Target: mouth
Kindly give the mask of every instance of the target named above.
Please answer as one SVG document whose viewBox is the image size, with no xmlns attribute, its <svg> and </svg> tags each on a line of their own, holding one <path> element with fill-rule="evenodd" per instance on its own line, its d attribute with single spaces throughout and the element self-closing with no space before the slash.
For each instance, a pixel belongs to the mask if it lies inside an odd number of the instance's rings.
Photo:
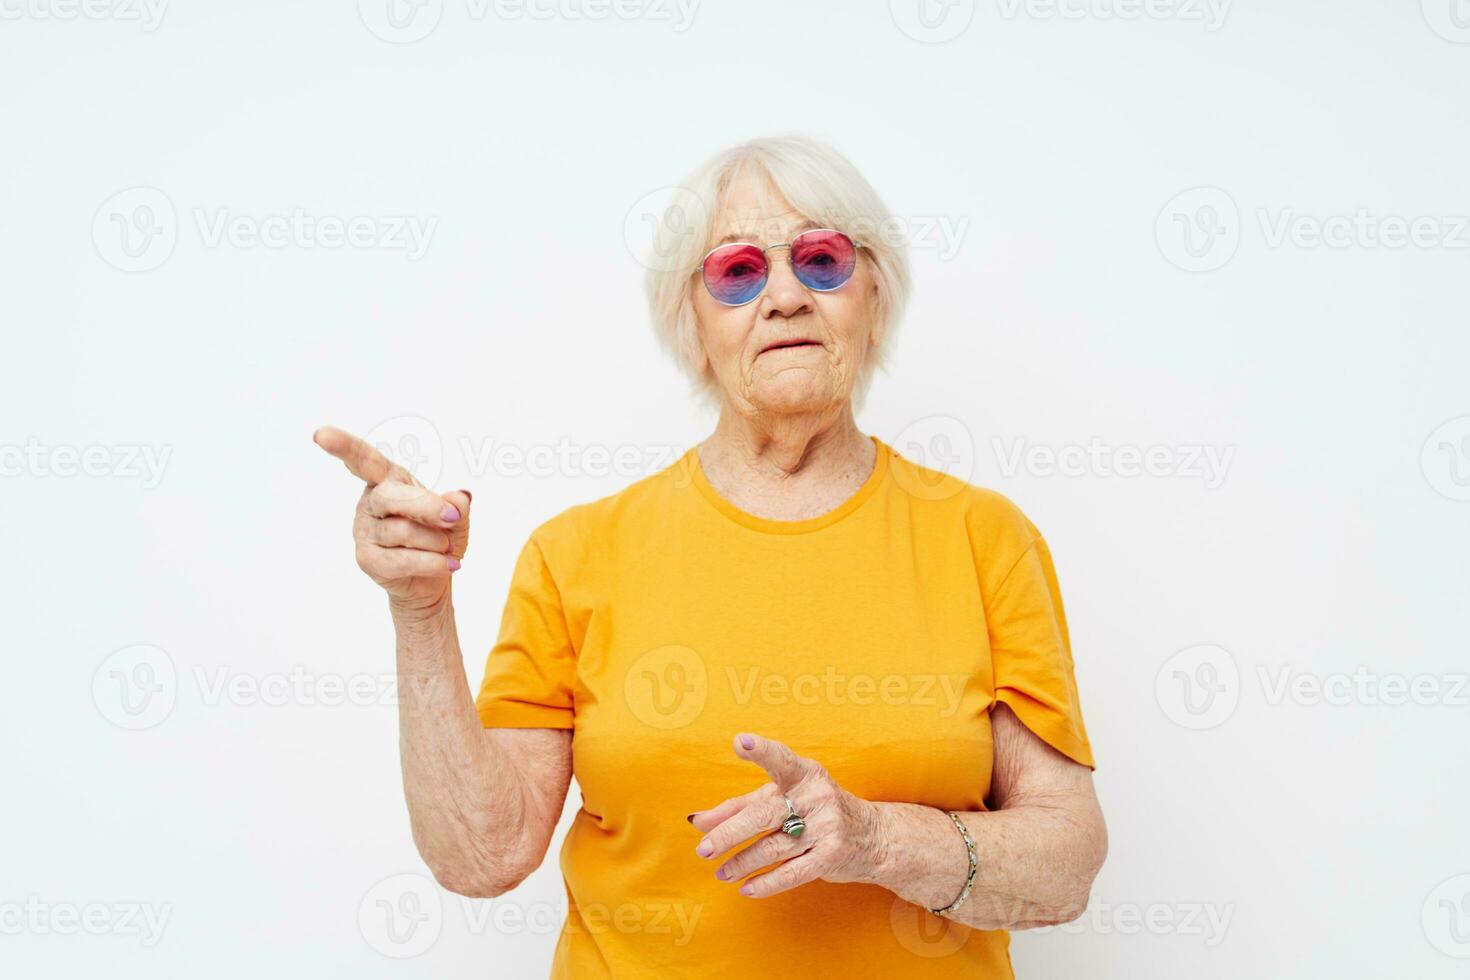
<svg viewBox="0 0 1470 980">
<path fill-rule="evenodd" d="M 816 341 L 804 338 L 793 338 L 772 343 L 762 348 L 761 354 L 776 350 L 785 350 L 805 348 L 818 348 L 822 346 Z"/>
</svg>

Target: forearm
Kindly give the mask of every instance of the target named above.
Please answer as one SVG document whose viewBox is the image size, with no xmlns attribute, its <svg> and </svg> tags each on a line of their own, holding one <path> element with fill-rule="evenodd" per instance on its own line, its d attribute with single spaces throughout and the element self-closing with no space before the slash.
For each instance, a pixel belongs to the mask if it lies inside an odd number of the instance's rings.
<svg viewBox="0 0 1470 980">
<path fill-rule="evenodd" d="M 1092 883 L 1107 849 L 1085 801 L 1062 800 L 1021 804 L 992 812 L 976 811 L 957 813 L 975 842 L 979 866 L 968 900 L 949 917 L 968 926 L 983 929 L 1024 929 L 1070 921 L 1084 910 Z M 907 803 L 877 802 L 884 845 L 873 881 L 914 904 L 928 908 L 942 908 L 957 899 L 968 873 L 968 852 L 963 838 L 943 809 Z"/>
<path fill-rule="evenodd" d="M 443 607 L 431 615 L 394 610 L 397 650 L 401 765 L 414 841 L 428 866 L 445 887 L 462 894 L 493 896 L 515 886 L 528 871 L 525 787 L 508 758 L 493 750 L 478 717 L 465 673 L 451 604 L 447 599 Z"/>
</svg>

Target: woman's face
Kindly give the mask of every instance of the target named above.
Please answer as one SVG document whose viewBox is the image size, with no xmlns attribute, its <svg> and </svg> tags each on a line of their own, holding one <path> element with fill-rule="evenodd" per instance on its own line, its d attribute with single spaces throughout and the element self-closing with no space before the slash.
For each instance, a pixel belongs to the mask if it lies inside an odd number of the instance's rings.
<svg viewBox="0 0 1470 980">
<path fill-rule="evenodd" d="M 724 306 L 710 295 L 697 272 L 692 280 L 693 302 L 704 358 L 699 370 L 712 370 L 726 401 L 746 415 L 821 411 L 849 400 L 865 356 L 876 340 L 872 330 L 877 289 L 865 251 L 859 248 L 857 265 L 849 281 L 831 292 L 811 291 L 794 276 L 785 247 L 768 251 L 769 277 L 763 292 L 752 302 L 738 307 Z M 784 244 L 814 224 L 795 211 L 770 183 L 750 177 L 738 179 L 727 189 L 708 249 L 726 240 L 748 241 L 764 247 L 776 242 Z"/>
</svg>

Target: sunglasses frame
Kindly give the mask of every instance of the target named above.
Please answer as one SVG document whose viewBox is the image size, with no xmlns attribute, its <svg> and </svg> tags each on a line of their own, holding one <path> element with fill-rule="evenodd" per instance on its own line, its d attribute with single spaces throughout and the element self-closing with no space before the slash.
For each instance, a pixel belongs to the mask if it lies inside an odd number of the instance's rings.
<svg viewBox="0 0 1470 980">
<path fill-rule="evenodd" d="M 701 281 L 712 298 L 722 305 L 733 308 L 747 305 L 760 297 L 768 284 L 771 262 L 767 254 L 772 248 L 786 248 L 788 262 L 795 276 L 795 268 L 790 259 L 790 249 L 795 240 L 805 235 L 820 232 L 829 232 L 843 236 L 853 245 L 855 253 L 868 247 L 840 230 L 832 228 L 811 228 L 797 233 L 790 242 L 778 242 L 762 247 L 752 242 L 741 241 L 729 242 L 718 245 L 706 252 L 695 272 L 700 275 Z M 758 292 L 751 299 L 741 303 L 728 303 L 716 297 L 703 277 L 704 268 L 710 256 L 721 249 L 739 245 L 744 245 L 759 249 L 767 264 L 766 281 Z M 851 275 L 838 285 L 825 289 L 808 285 L 798 277 L 804 287 L 814 292 L 831 292 L 843 288 L 851 279 Z"/>
</svg>

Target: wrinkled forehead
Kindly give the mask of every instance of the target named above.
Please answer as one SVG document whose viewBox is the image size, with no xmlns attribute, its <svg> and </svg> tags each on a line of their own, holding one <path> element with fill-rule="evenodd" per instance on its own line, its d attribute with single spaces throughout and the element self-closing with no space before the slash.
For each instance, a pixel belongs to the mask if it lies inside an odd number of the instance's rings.
<svg viewBox="0 0 1470 980">
<path fill-rule="evenodd" d="M 761 246 L 787 242 L 802 231 L 829 226 L 817 218 L 803 213 L 792 205 L 763 171 L 748 169 L 741 173 L 734 174 L 720 196 L 710 223 L 710 237 L 706 247 L 711 248 L 731 242 L 750 242 Z"/>
</svg>

